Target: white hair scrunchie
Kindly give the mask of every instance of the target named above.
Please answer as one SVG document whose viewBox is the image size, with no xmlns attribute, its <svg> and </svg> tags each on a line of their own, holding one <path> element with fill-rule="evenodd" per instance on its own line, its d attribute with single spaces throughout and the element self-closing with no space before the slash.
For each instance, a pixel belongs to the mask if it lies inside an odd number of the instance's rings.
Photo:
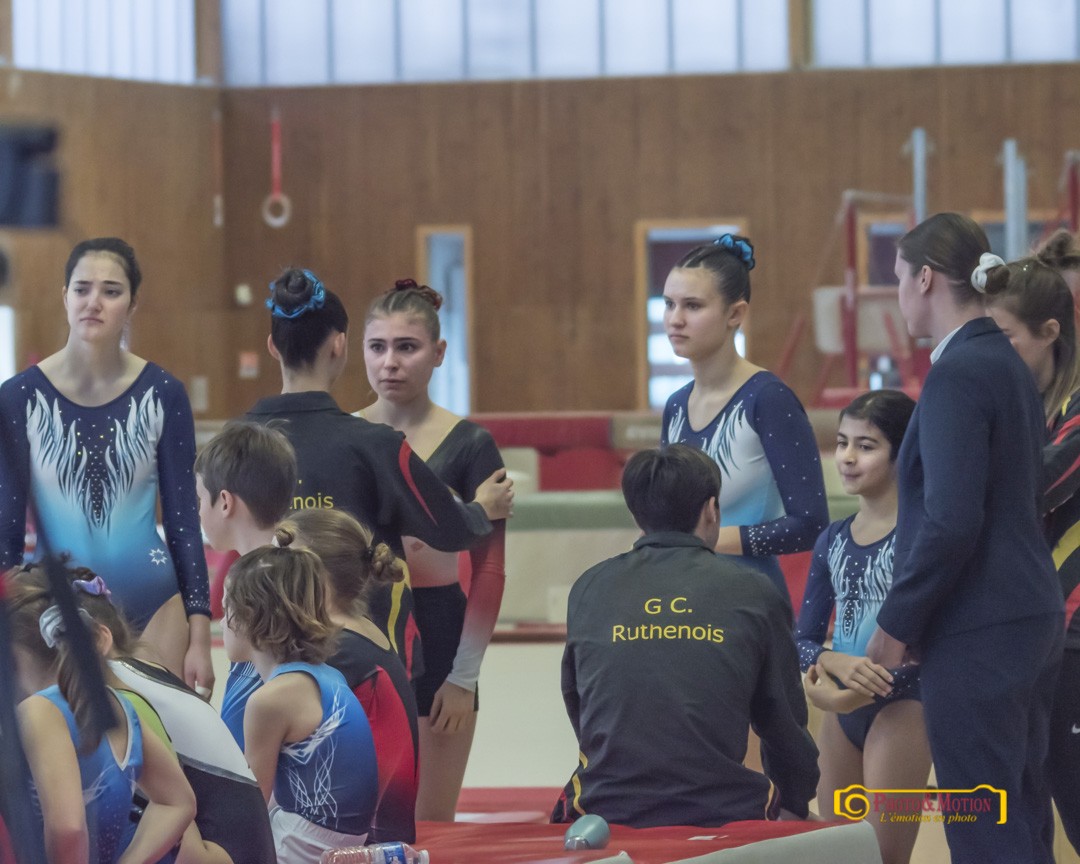
<svg viewBox="0 0 1080 864">
<path fill-rule="evenodd" d="M 43 639 L 48 648 L 53 649 L 57 647 L 60 638 L 66 634 L 66 630 L 60 608 L 56 605 L 52 605 L 43 612 L 39 619 L 39 628 Z M 93 627 L 96 623 L 94 619 L 86 609 L 79 608 L 79 615 L 88 627 Z"/>
<path fill-rule="evenodd" d="M 980 293 L 985 294 L 988 274 L 992 270 L 1000 266 L 1004 266 L 1006 263 L 1002 258 L 992 253 L 983 253 L 980 257 L 978 266 L 973 270 L 971 277 L 971 285 Z"/>
</svg>

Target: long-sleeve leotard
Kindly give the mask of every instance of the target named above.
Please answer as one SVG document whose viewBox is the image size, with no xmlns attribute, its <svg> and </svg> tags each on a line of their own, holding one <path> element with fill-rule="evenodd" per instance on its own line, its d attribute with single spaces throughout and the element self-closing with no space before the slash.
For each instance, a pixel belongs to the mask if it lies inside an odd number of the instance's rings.
<svg viewBox="0 0 1080 864">
<path fill-rule="evenodd" d="M 492 533 L 469 551 L 471 578 L 461 638 L 451 671 L 446 680 L 468 690 L 475 689 L 482 660 L 497 620 L 505 582 L 505 520 L 495 522 Z M 445 484 L 464 500 L 472 500 L 483 481 L 504 464 L 493 438 L 485 429 L 467 420 L 460 420 L 427 459 L 427 464 Z M 405 538 L 411 580 L 414 589 L 456 584 L 459 578 L 459 555 L 435 550 L 417 538 Z"/>
<path fill-rule="evenodd" d="M 852 516 L 833 523 L 819 537 L 815 545 L 802 605 L 795 633 L 801 667 L 804 672 L 816 662 L 823 651 L 830 618 L 835 607 L 836 617 L 831 650 L 854 656 L 865 656 L 867 644 L 876 627 L 876 617 L 892 583 L 895 542 L 895 529 L 874 543 L 864 546 L 857 543 L 851 536 Z M 907 666 L 891 671 L 894 677 L 893 692 L 882 701 L 908 697 L 917 691 L 917 666 Z"/>
<path fill-rule="evenodd" d="M 121 396 L 101 406 L 86 407 L 67 400 L 35 365 L 0 385 L 0 421 L 4 424 L 3 458 L 0 462 L 0 568 L 12 567 L 23 559 L 28 489 L 32 489 L 41 523 L 37 526 L 53 551 L 70 553 L 73 564 L 86 566 L 103 576 L 128 618 L 141 627 L 179 588 L 188 614 L 209 614 L 209 586 L 201 536 L 193 469 L 195 446 L 192 412 L 182 383 L 154 364 L 148 362 L 131 386 Z M 156 515 L 159 494 L 166 542 L 159 538 Z"/>
</svg>

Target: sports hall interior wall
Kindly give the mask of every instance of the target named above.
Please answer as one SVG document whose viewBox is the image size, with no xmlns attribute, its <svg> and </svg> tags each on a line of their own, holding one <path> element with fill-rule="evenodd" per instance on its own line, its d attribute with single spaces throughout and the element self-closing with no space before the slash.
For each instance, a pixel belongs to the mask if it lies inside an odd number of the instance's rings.
<svg viewBox="0 0 1080 864">
<path fill-rule="evenodd" d="M 1056 209 L 1063 152 L 1080 145 L 1080 66 L 1063 65 L 808 72 L 729 76 L 443 84 L 256 90 L 174 87 L 6 71 L 0 74 L 0 106 L 5 120 L 38 119 L 61 127 L 65 225 L 62 231 L 0 234 L 15 264 L 15 281 L 0 298 L 19 308 L 20 363 L 58 348 L 64 331 L 58 291 L 66 252 L 82 236 L 114 232 L 130 238 L 144 264 L 146 293 L 134 325 L 133 346 L 182 377 L 205 376 L 209 384 L 208 418 L 235 415 L 280 385 L 275 365 L 265 353 L 268 316 L 261 304 L 268 280 L 290 263 L 309 266 L 344 297 L 354 322 L 349 367 L 336 395 L 350 408 L 370 399 L 361 357 L 361 323 L 370 297 L 417 269 L 416 227 L 449 224 L 471 226 L 474 406 L 477 411 L 631 409 L 640 407 L 641 311 L 635 303 L 635 226 L 639 220 L 743 219 L 758 250 L 749 338 L 751 359 L 768 366 L 777 364 L 796 313 L 809 310 L 814 284 L 840 284 L 843 264 L 835 220 L 844 188 L 909 193 L 911 164 L 901 149 L 913 126 L 925 126 L 934 147 L 930 162 L 930 209 L 1002 210 L 1001 141 L 1015 136 L 1028 163 L 1030 210 Z M 293 201 L 292 220 L 280 230 L 265 225 L 259 211 L 270 185 L 269 116 L 275 106 L 283 119 L 283 188 Z M 212 111 L 223 108 L 225 225 L 213 227 Z M 788 377 L 805 399 L 816 377 L 820 361 L 807 332 Z M 239 351 L 254 351 L 261 359 L 258 378 L 238 377 Z M 252 286 L 255 303 L 240 308 L 232 292 L 240 282 Z"/>
<path fill-rule="evenodd" d="M 145 276 L 131 330 L 131 348 L 188 381 L 200 373 L 212 378 L 207 416 L 226 416 L 231 410 L 223 384 L 229 323 L 222 289 L 224 239 L 210 221 L 213 171 L 210 159 L 211 116 L 220 96 L 215 88 L 180 87 L 72 76 L 6 70 L 0 71 L 0 120 L 8 124 L 54 124 L 61 134 L 56 159 L 61 175 L 61 226 L 54 230 L 4 230 L 0 242 L 13 268 L 10 284 L 0 292 L 0 300 L 17 308 L 17 367 L 59 349 L 68 333 L 61 295 L 66 258 L 73 244 L 89 236 L 114 235 L 126 238 L 136 249 Z"/>
</svg>

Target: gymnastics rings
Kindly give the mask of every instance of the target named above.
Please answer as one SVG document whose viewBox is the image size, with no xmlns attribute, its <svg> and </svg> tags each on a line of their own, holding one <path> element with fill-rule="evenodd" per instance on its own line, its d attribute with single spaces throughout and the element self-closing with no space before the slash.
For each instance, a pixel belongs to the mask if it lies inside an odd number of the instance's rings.
<svg viewBox="0 0 1080 864">
<path fill-rule="evenodd" d="M 273 192 L 264 199 L 261 210 L 262 217 L 268 226 L 277 229 L 284 227 L 290 220 L 292 207 L 290 198 L 282 192 Z"/>
</svg>

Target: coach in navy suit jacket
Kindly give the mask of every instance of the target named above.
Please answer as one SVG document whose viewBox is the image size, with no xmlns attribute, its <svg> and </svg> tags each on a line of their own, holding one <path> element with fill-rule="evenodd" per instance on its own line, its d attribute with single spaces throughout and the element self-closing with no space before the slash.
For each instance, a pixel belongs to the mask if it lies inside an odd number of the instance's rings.
<svg viewBox="0 0 1080 864">
<path fill-rule="evenodd" d="M 901 241 L 897 261 L 901 308 L 913 336 L 932 336 L 939 344 L 898 457 L 899 505 L 893 586 L 878 615 L 879 629 L 867 651 L 872 660 L 894 666 L 907 648 L 921 658 L 922 696 L 939 789 L 970 789 L 984 783 L 1006 791 L 1006 824 L 997 824 L 999 795 L 969 806 L 992 805 L 994 813 L 945 823 L 953 862 L 1052 862 L 1052 821 L 1045 765 L 1053 688 L 1061 655 L 1063 603 L 1053 563 L 1038 520 L 1045 419 L 1033 376 L 995 323 L 983 315 L 981 293 L 1004 289 L 1009 274 L 989 252 L 984 232 L 967 217 L 941 213 L 914 229 Z"/>
<path fill-rule="evenodd" d="M 979 317 L 963 325 L 949 341 L 928 376 L 898 456 L 899 504 L 893 587 L 878 616 L 880 627 L 906 645 L 924 648 L 935 639 L 1063 609 L 1061 590 L 1038 517 L 1045 414 L 1030 371 L 991 318 Z"/>
</svg>

